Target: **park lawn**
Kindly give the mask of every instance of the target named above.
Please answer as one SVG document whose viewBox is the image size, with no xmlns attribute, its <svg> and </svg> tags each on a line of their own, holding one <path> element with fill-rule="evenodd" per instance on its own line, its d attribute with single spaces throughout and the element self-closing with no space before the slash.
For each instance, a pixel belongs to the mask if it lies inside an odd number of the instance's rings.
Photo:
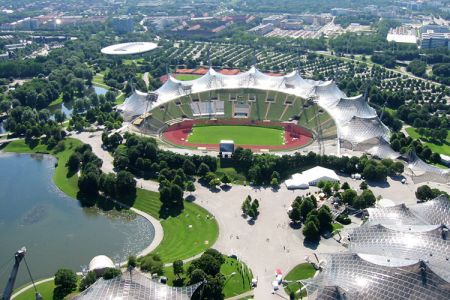
<svg viewBox="0 0 450 300">
<path fill-rule="evenodd" d="M 235 144 L 240 145 L 272 146 L 283 145 L 284 137 L 284 130 L 281 128 L 262 127 L 258 126 L 220 125 L 213 125 L 211 126 L 194 126 L 192 132 L 188 138 L 188 142 L 202 144 L 219 144 L 221 140 L 233 140 Z"/>
<path fill-rule="evenodd" d="M 335 223 L 332 223 L 332 232 L 339 231 L 343 228 L 345 227 L 341 224 L 337 222 L 333 222 Z"/>
<path fill-rule="evenodd" d="M 390 113 L 391 115 L 395 117 L 397 113 L 397 110 L 391 108 L 385 107 L 384 109 Z"/>
<path fill-rule="evenodd" d="M 221 168 L 222 167 L 218 168 L 217 169 L 215 173 L 220 179 L 225 173 L 232 181 L 232 183 L 239 184 L 244 184 L 244 183 L 246 180 L 246 178 L 244 174 L 238 173 L 233 167 L 229 167 Z"/>
<path fill-rule="evenodd" d="M 53 291 L 55 287 L 54 280 L 50 280 L 50 281 L 42 283 L 36 286 L 37 290 L 41 295 L 43 300 L 53 300 Z M 30 300 L 35 299 L 35 292 L 33 288 L 31 288 L 14 298 L 14 300 Z"/>
<path fill-rule="evenodd" d="M 159 255 L 164 263 L 170 263 L 179 259 L 186 259 L 201 253 L 212 246 L 217 239 L 219 230 L 218 225 L 213 216 L 204 209 L 197 205 L 189 202 L 184 202 L 184 210 L 180 213 L 165 211 L 161 211 L 162 204 L 158 193 L 140 189 L 138 189 L 136 198 L 133 207 L 145 212 L 160 220 L 164 233 L 163 242 L 151 253 Z"/>
<path fill-rule="evenodd" d="M 200 75 L 186 74 L 175 74 L 175 78 L 182 81 L 188 81 L 197 79 L 197 78 L 201 77 Z"/>
<path fill-rule="evenodd" d="M 316 271 L 313 266 L 309 263 L 302 263 L 293 268 L 286 276 L 284 279 L 288 281 L 292 281 L 301 280 L 307 279 L 313 277 Z M 296 282 L 288 284 L 285 288 L 285 291 L 289 296 L 292 291 L 295 293 L 296 297 L 295 299 L 299 299 L 299 295 L 297 292 L 303 285 L 300 283 L 294 283 Z M 302 297 L 306 296 L 306 290 L 305 290 L 303 291 L 302 292 Z"/>
<path fill-rule="evenodd" d="M 253 276 L 251 270 L 243 263 L 235 259 L 227 257 L 224 264 L 222 264 L 221 268 L 221 272 L 226 278 L 223 291 L 225 298 L 233 297 L 244 293 L 251 290 L 251 281 Z M 235 275 L 229 276 L 234 272 L 235 272 Z"/>
<path fill-rule="evenodd" d="M 61 104 L 63 101 L 63 93 L 61 93 L 58 98 L 52 101 L 49 105 L 49 107 Z"/>
<path fill-rule="evenodd" d="M 407 129 L 406 127 L 406 131 L 411 138 L 416 139 L 421 139 L 422 142 L 426 145 L 434 152 L 450 156 L 450 130 L 448 130 L 447 135 L 447 137 L 445 143 L 441 144 L 437 144 L 429 142 L 424 138 L 412 127 L 408 127 Z"/>
<path fill-rule="evenodd" d="M 103 75 L 99 73 L 99 74 L 94 75 L 92 82 L 92 84 L 107 89 L 111 88 L 109 86 L 105 84 L 104 80 L 104 76 Z"/>
<path fill-rule="evenodd" d="M 123 64 L 126 65 L 131 65 L 135 64 L 136 65 L 140 65 L 144 62 L 144 58 L 139 58 L 135 59 L 123 59 Z"/>
<path fill-rule="evenodd" d="M 226 298 L 233 297 L 244 293 L 251 290 L 251 281 L 253 276 L 251 271 L 244 263 L 240 262 L 235 259 L 224 256 L 225 262 L 221 267 L 220 273 L 227 278 L 225 282 L 223 292 Z M 166 276 L 168 280 L 168 285 L 173 286 L 175 281 L 178 279 L 173 272 L 173 267 L 164 267 L 164 276 Z M 189 280 L 186 274 L 188 269 L 190 265 L 190 262 L 186 262 L 183 266 L 185 273 L 179 277 L 184 281 L 182 283 L 184 286 L 188 284 Z M 229 277 L 234 271 L 235 275 Z"/>
<path fill-rule="evenodd" d="M 126 96 L 125 94 L 121 92 L 117 97 L 115 101 L 116 104 L 119 105 L 123 103 L 124 103 Z"/>
</svg>

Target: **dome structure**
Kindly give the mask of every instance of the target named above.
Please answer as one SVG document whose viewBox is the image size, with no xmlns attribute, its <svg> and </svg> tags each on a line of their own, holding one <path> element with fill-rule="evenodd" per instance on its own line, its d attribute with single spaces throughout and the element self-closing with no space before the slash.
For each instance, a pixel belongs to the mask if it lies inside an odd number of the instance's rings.
<svg viewBox="0 0 450 300">
<path fill-rule="evenodd" d="M 139 54 L 147 52 L 157 48 L 157 44 L 156 43 L 148 42 L 132 42 L 128 43 L 124 43 L 112 45 L 101 49 L 101 53 L 105 54 L 106 55 L 128 55 Z"/>
<path fill-rule="evenodd" d="M 103 255 L 100 255 L 96 256 L 90 261 L 89 266 L 89 271 L 93 271 L 97 273 L 97 275 L 102 275 L 106 269 L 111 268 L 115 268 L 115 266 L 113 262 L 108 256 Z"/>
</svg>

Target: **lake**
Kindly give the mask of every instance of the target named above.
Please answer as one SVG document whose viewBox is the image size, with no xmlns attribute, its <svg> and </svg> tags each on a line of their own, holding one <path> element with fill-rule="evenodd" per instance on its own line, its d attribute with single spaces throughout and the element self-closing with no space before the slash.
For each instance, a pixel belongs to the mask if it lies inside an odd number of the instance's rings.
<svg viewBox="0 0 450 300">
<path fill-rule="evenodd" d="M 154 228 L 152 224 L 142 217 L 128 211 L 102 211 L 97 208 L 87 208 L 81 207 L 78 201 L 67 196 L 56 187 L 52 179 L 55 161 L 54 157 L 43 155 L 11 154 L 0 153 L 0 293 L 2 293 L 13 264 L 12 260 L 3 268 L 4 263 L 13 258 L 14 253 L 24 245 L 27 249 L 26 259 L 35 280 L 53 276 L 57 269 L 64 267 L 80 272 L 82 266 L 87 266 L 89 262 L 94 256 L 103 254 L 112 258 L 114 262 L 120 262 L 126 260 L 128 256 L 138 254 L 150 244 L 154 236 Z M 24 264 L 22 263 L 16 283 L 16 287 L 30 281 Z"/>
</svg>

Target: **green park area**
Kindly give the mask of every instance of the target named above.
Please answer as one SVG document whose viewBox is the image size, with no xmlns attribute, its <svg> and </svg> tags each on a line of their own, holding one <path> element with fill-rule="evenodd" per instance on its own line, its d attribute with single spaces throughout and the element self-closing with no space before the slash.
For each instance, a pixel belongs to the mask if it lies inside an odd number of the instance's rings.
<svg viewBox="0 0 450 300">
<path fill-rule="evenodd" d="M 38 291 L 42 297 L 43 300 L 51 300 L 55 297 L 53 297 L 55 286 L 54 280 L 49 280 L 51 281 L 44 282 L 36 286 L 36 287 Z M 32 288 L 30 288 L 13 299 L 18 300 L 30 300 L 35 299 L 35 290 Z M 17 288 L 16 291 L 20 290 L 22 288 Z"/>
<path fill-rule="evenodd" d="M 236 145 L 272 146 L 282 145 L 284 140 L 284 131 L 282 127 L 277 128 L 273 127 L 228 125 L 212 125 L 208 126 L 202 125 L 195 125 L 192 132 L 188 138 L 188 142 L 202 144 L 216 144 L 220 143 L 220 140 L 233 140 Z"/>
<path fill-rule="evenodd" d="M 140 189 L 138 189 L 134 207 L 151 215 L 160 220 L 164 231 L 164 236 L 162 242 L 152 253 L 158 254 L 164 263 L 169 263 L 179 259 L 185 259 L 196 255 L 211 247 L 215 242 L 218 236 L 218 225 L 214 217 L 198 205 L 188 202 L 184 202 L 184 208 L 182 212 L 171 211 L 163 209 L 158 193 Z"/>
<path fill-rule="evenodd" d="M 200 75 L 186 74 L 175 74 L 175 78 L 182 81 L 188 81 L 197 79 L 197 78 L 201 77 Z"/>
<path fill-rule="evenodd" d="M 428 141 L 428 139 L 419 134 L 416 130 L 416 129 L 412 127 L 407 127 L 406 130 L 409 136 L 414 139 L 419 139 L 426 145 L 434 152 L 450 156 L 450 131 L 448 132 L 446 140 L 441 144 L 438 144 Z"/>
<path fill-rule="evenodd" d="M 137 189 L 136 198 L 134 202 L 134 207 L 147 213 L 160 220 L 164 232 L 164 236 L 160 245 L 155 249 L 154 253 L 158 254 L 165 263 L 168 263 L 178 259 L 185 259 L 198 254 L 211 247 L 215 242 L 218 236 L 218 225 L 214 217 L 205 210 L 197 205 L 189 202 L 184 202 L 184 208 L 181 212 L 168 210 L 163 209 L 158 193 L 140 189 Z M 79 191 L 77 174 L 68 177 L 68 170 L 66 163 L 76 147 L 82 144 L 79 140 L 69 138 L 64 141 L 64 150 L 58 152 L 54 150 L 48 150 L 46 145 L 42 144 L 38 144 L 31 147 L 22 140 L 14 141 L 10 143 L 3 149 L 5 152 L 26 153 L 44 153 L 51 154 L 56 157 L 58 161 L 53 178 L 56 186 L 69 196 L 76 199 Z"/>
<path fill-rule="evenodd" d="M 220 269 L 220 273 L 225 277 L 225 280 L 223 292 L 226 298 L 233 297 L 244 293 L 251 290 L 251 281 L 253 276 L 251 270 L 243 263 L 233 258 L 225 257 L 225 261 L 222 265 Z M 189 280 L 187 273 L 186 275 L 188 269 L 190 265 L 190 262 L 188 262 L 183 265 L 184 273 L 179 277 L 174 274 L 172 266 L 164 268 L 164 276 L 166 276 L 168 280 L 168 284 L 172 286 L 177 285 L 187 285 Z"/>
<path fill-rule="evenodd" d="M 302 263 L 293 268 L 286 276 L 284 279 L 287 281 L 293 281 L 304 280 L 313 277 L 316 271 L 312 265 L 308 263 Z M 293 282 L 288 284 L 285 288 L 285 292 L 289 295 L 293 292 L 295 295 L 295 299 L 300 299 L 300 293 L 298 292 L 303 286 L 301 283 Z M 306 296 L 306 292 L 304 289 L 301 293 L 301 296 L 304 297 Z"/>
</svg>

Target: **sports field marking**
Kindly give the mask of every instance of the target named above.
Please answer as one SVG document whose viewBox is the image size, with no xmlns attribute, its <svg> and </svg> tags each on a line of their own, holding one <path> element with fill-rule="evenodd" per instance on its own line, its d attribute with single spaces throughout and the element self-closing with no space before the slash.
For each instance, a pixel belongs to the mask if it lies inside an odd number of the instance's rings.
<svg viewBox="0 0 450 300">
<path fill-rule="evenodd" d="M 284 139 L 284 129 L 282 128 L 263 127 L 259 126 L 237 125 L 213 125 L 211 126 L 194 126 L 192 132 L 189 136 L 187 141 L 191 143 L 202 144 L 216 144 L 220 143 L 220 140 L 232 140 L 239 145 L 249 145 L 262 146 L 260 145 L 274 146 L 283 145 Z"/>
</svg>

